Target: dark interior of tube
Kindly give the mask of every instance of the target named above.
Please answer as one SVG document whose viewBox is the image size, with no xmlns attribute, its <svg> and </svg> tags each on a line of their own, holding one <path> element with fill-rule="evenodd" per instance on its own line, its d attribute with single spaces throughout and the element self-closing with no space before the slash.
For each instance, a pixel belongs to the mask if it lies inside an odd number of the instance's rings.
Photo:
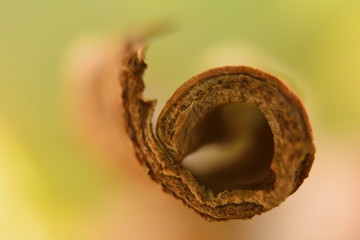
<svg viewBox="0 0 360 240">
<path fill-rule="evenodd" d="M 262 112 L 257 108 L 248 104 L 242 103 L 230 103 L 221 106 L 209 113 L 191 132 L 189 149 L 182 163 L 205 188 L 210 189 L 216 194 L 225 190 L 246 189 L 267 189 L 273 186 L 275 179 L 274 174 L 270 167 L 274 153 L 274 146 L 273 135 L 269 125 Z"/>
</svg>

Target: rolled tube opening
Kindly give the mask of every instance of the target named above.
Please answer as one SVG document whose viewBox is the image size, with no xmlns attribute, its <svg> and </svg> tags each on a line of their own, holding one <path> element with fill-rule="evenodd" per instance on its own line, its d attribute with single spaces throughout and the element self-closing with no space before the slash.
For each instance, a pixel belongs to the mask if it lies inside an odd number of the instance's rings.
<svg viewBox="0 0 360 240">
<path fill-rule="evenodd" d="M 272 188 L 275 180 L 275 174 L 270 168 L 274 153 L 274 143 L 272 131 L 263 113 L 257 107 L 244 103 L 229 103 L 216 108 L 206 115 L 204 119 L 197 124 L 191 131 L 190 136 L 190 145 L 181 164 L 189 170 L 199 183 L 216 193 L 226 190 L 247 189 L 263 189 Z"/>
</svg>

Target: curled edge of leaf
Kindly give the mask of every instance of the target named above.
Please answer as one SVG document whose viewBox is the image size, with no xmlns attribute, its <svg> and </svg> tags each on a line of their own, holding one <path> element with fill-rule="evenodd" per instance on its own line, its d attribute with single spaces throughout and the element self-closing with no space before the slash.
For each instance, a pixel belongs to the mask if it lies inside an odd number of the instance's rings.
<svg viewBox="0 0 360 240">
<path fill-rule="evenodd" d="M 152 129 L 152 117 L 156 101 L 144 99 L 142 93 L 144 89 L 144 83 L 142 78 L 146 65 L 144 58 L 144 46 L 142 38 L 131 38 L 125 42 L 121 55 L 120 80 L 122 91 L 122 104 L 126 130 L 134 146 L 136 157 L 145 168 L 149 176 L 156 182 L 161 185 L 164 191 L 171 194 L 205 218 L 211 220 L 247 219 L 276 207 L 290 195 L 296 191 L 308 175 L 314 159 L 315 149 L 313 143 L 311 127 L 305 110 L 300 100 L 278 78 L 256 69 L 245 66 L 227 66 L 208 70 L 192 78 L 183 84 L 167 102 L 158 119 L 156 130 L 156 136 Z M 216 194 L 211 189 L 207 189 L 197 181 L 191 173 L 181 165 L 181 161 L 184 156 L 184 148 L 189 140 L 187 136 L 192 128 L 210 111 L 221 105 L 233 102 L 247 103 L 255 106 L 262 111 L 270 125 L 274 140 L 274 156 L 270 167 L 273 174 L 273 182 L 272 187 L 264 189 L 244 189 L 226 190 Z"/>
</svg>

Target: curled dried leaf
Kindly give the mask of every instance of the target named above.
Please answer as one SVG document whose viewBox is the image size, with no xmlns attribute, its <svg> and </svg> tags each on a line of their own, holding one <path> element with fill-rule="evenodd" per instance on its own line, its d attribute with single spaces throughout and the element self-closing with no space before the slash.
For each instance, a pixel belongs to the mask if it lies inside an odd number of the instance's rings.
<svg viewBox="0 0 360 240">
<path fill-rule="evenodd" d="M 295 94 L 276 77 L 256 69 L 245 66 L 227 66 L 208 70 L 192 78 L 183 84 L 167 102 L 158 119 L 156 129 L 156 136 L 152 129 L 152 116 L 154 111 L 155 101 L 150 101 L 143 98 L 144 83 L 142 78 L 146 65 L 144 58 L 144 46 L 140 37 L 126 41 L 121 57 L 120 80 L 122 91 L 122 104 L 126 129 L 133 144 L 137 158 L 154 181 L 161 185 L 165 192 L 170 193 L 208 220 L 248 219 L 269 210 L 283 202 L 287 197 L 297 190 L 307 176 L 313 162 L 315 149 L 313 143 L 311 129 L 305 109 Z M 206 171 L 201 171 L 201 165 L 211 158 L 218 161 Z M 209 152 L 214 154 L 202 154 L 198 151 Z M 195 166 L 191 161 L 201 163 Z M 206 148 L 213 145 L 212 151 Z"/>
</svg>

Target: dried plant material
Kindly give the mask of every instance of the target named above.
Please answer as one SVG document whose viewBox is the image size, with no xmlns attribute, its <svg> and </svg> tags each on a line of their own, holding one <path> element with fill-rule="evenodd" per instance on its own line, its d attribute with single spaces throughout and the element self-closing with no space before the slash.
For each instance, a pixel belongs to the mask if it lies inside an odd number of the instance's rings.
<svg viewBox="0 0 360 240">
<path fill-rule="evenodd" d="M 144 46 L 141 38 L 133 38 L 125 42 L 121 56 L 120 79 L 122 91 L 122 104 L 126 129 L 134 147 L 137 158 L 154 181 L 161 185 L 164 190 L 182 201 L 207 220 L 247 219 L 269 210 L 283 202 L 287 197 L 297 190 L 307 176 L 313 162 L 315 150 L 308 118 L 301 102 L 279 79 L 259 70 L 244 66 L 229 66 L 211 69 L 192 78 L 181 86 L 167 102 L 158 119 L 155 134 L 152 129 L 152 116 L 154 111 L 155 101 L 145 100 L 142 95 L 144 88 L 142 76 L 146 66 L 144 59 Z M 215 162 L 211 165 L 206 163 L 207 157 Z M 203 163 L 208 169 L 200 171 Z"/>
</svg>

